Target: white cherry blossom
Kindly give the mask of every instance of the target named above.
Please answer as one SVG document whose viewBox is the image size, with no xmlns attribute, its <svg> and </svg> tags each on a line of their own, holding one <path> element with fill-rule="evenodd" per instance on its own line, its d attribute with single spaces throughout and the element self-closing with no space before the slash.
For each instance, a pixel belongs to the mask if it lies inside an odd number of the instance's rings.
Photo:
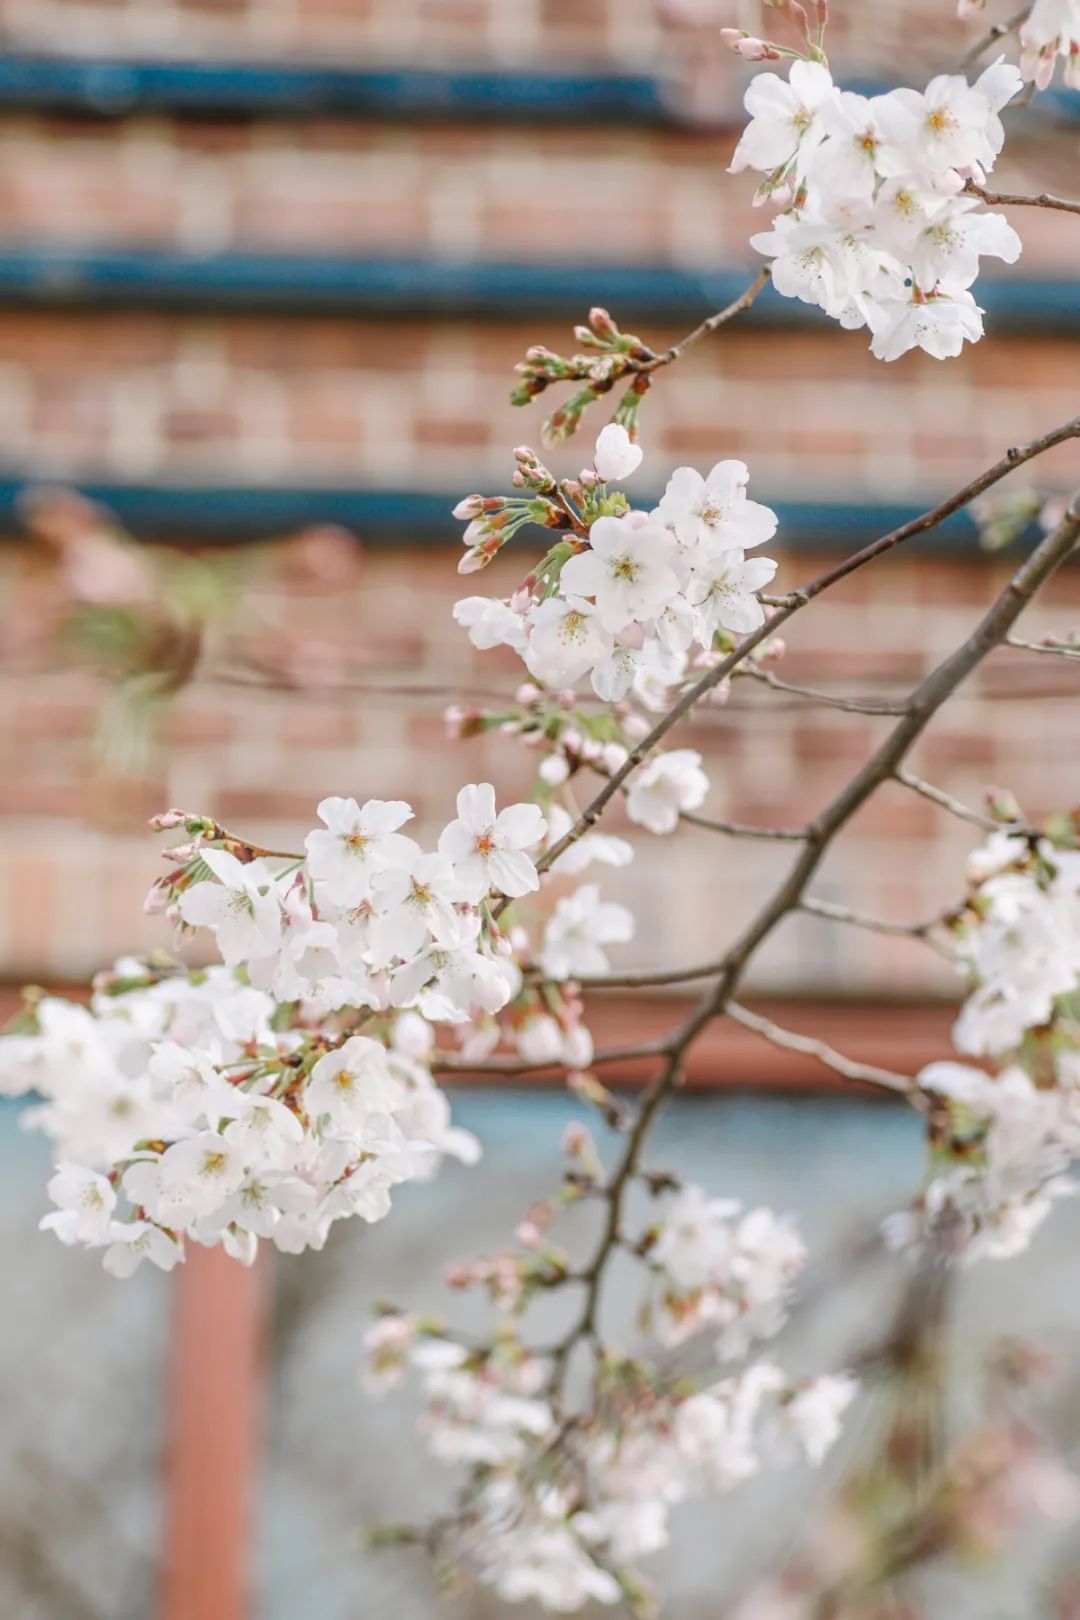
<svg viewBox="0 0 1080 1620">
<path fill-rule="evenodd" d="M 402 801 L 369 800 L 361 807 L 354 798 L 331 797 L 320 802 L 317 812 L 326 827 L 309 833 L 305 840 L 308 870 L 312 878 L 327 885 L 337 905 L 350 905 L 370 897 L 373 875 L 392 866 L 407 863 L 418 853 L 416 844 L 397 830 L 413 817 L 411 808 Z"/>
<path fill-rule="evenodd" d="M 180 895 L 178 906 L 183 921 L 193 927 L 206 927 L 213 932 L 223 959 L 229 966 L 274 946 L 280 933 L 281 907 L 275 878 L 269 867 L 261 859 L 244 864 L 226 850 L 208 849 L 203 852 L 202 861 L 216 881 L 198 881 Z"/>
<path fill-rule="evenodd" d="M 539 961 L 545 976 L 555 980 L 602 974 L 609 969 L 609 959 L 603 947 L 628 942 L 633 936 L 634 927 L 632 914 L 622 905 L 601 900 L 598 885 L 587 884 L 559 900 L 546 926 Z"/>
<path fill-rule="evenodd" d="M 552 596 L 532 608 L 527 616 L 529 637 L 524 656 L 526 666 L 535 678 L 552 687 L 572 687 L 595 666 L 611 655 L 613 636 L 604 626 L 598 609 L 584 597 L 572 595 Z"/>
<path fill-rule="evenodd" d="M 835 95 L 832 78 L 826 67 L 816 63 L 800 61 L 793 63 L 787 81 L 774 73 L 761 73 L 754 78 L 746 93 L 745 104 L 751 118 L 737 145 L 729 171 L 737 174 L 748 167 L 761 171 L 783 170 L 794 159 L 796 175 L 800 177 L 808 156 L 825 135 L 819 114 L 823 104 Z"/>
<path fill-rule="evenodd" d="M 671 539 L 664 528 L 636 512 L 622 517 L 601 517 L 594 522 L 589 532 L 589 549 L 569 559 L 563 567 L 559 584 L 570 597 L 593 597 L 602 627 L 616 633 L 632 623 L 655 617 L 678 591 L 680 585 L 673 570 Z"/>
<path fill-rule="evenodd" d="M 636 771 L 630 780 L 626 803 L 628 818 L 655 834 L 664 835 L 675 831 L 680 812 L 696 810 L 704 803 L 709 787 L 708 779 L 702 768 L 701 756 L 696 750 L 681 749 L 655 755 Z"/>
<path fill-rule="evenodd" d="M 458 818 L 445 828 L 439 839 L 439 851 L 451 858 L 456 878 L 466 899 L 477 902 L 492 890 L 516 899 L 539 888 L 539 880 L 534 863 L 525 852 L 543 840 L 546 824 L 538 805 L 516 803 L 496 814 L 495 789 L 490 783 L 462 787 L 457 797 Z"/>
<path fill-rule="evenodd" d="M 746 492 L 750 472 L 742 461 L 728 460 L 717 463 L 705 477 L 690 467 L 678 468 L 672 475 L 662 498 L 653 515 L 658 521 L 671 528 L 680 544 L 695 553 L 694 561 L 722 550 L 754 548 L 772 538 L 778 526 L 776 514 L 764 505 L 748 499 Z"/>
<path fill-rule="evenodd" d="M 631 440 L 625 426 L 612 422 L 604 427 L 597 438 L 593 466 L 602 483 L 620 482 L 630 477 L 641 463 L 643 456 L 643 450 Z"/>
</svg>

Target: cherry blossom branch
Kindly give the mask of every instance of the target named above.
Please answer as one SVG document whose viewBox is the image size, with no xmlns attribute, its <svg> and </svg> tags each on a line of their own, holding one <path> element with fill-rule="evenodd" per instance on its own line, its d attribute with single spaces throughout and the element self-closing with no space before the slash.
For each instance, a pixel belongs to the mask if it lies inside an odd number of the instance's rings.
<svg viewBox="0 0 1080 1620">
<path fill-rule="evenodd" d="M 993 818 L 971 808 L 958 799 L 906 769 L 898 769 L 894 774 L 897 782 L 958 818 L 985 831 L 999 830 L 1001 823 Z"/>
<path fill-rule="evenodd" d="M 1080 436 L 1080 417 L 1076 417 L 1025 445 L 1012 447 L 996 463 L 935 507 L 882 536 L 806 584 L 778 600 L 771 619 L 742 639 L 734 650 L 703 674 L 630 752 L 622 766 L 612 773 L 572 827 L 546 851 L 537 865 L 540 872 L 549 868 L 559 856 L 595 825 L 607 804 L 670 730 L 780 626 L 819 595 L 870 562 L 913 537 L 932 530 L 1015 469 L 1060 444 Z"/>
<path fill-rule="evenodd" d="M 1010 16 L 994 24 L 968 51 L 962 59 L 961 68 L 966 70 L 974 64 L 984 52 L 1019 28 L 1030 14 L 1032 7 L 1032 0 L 1027 3 Z"/>
<path fill-rule="evenodd" d="M 477 1075 L 509 1076 L 565 1070 L 566 1064 L 560 1059 L 527 1060 L 508 1056 L 472 1060 L 461 1054 L 445 1053 L 437 1056 L 431 1065 L 432 1072 Z M 668 1050 L 668 1042 L 662 1039 L 603 1049 L 594 1053 L 588 1065 L 590 1069 L 597 1066 L 665 1055 Z M 696 977 L 704 977 L 710 969 L 703 969 Z M 611 984 L 611 980 L 604 980 L 600 983 Z"/>
<path fill-rule="evenodd" d="M 732 837 L 766 841 L 799 842 L 805 839 L 805 828 L 770 828 L 702 816 L 696 812 L 680 811 L 679 816 L 680 821 L 699 828 Z"/>
<path fill-rule="evenodd" d="M 823 706 L 858 714 L 896 716 L 904 711 L 903 700 L 895 700 L 845 697 L 833 695 L 819 689 L 784 681 L 771 672 L 755 667 L 747 667 L 740 672 L 742 676 L 756 680 L 772 689 L 801 697 Z"/>
<path fill-rule="evenodd" d="M 686 350 L 713 333 L 739 314 L 750 308 L 769 282 L 771 275 L 771 268 L 767 266 L 760 270 L 744 291 L 721 310 L 708 317 L 684 337 L 661 354 L 644 361 L 631 360 L 627 370 L 648 375 L 679 360 Z"/>
<path fill-rule="evenodd" d="M 830 902 L 807 896 L 800 903 L 800 910 L 824 919 L 880 934 L 907 937 L 925 944 L 947 960 L 953 961 L 952 953 L 932 936 L 935 929 L 946 927 L 956 913 L 955 908 L 949 908 L 924 922 L 911 924 L 894 922 L 869 916 Z"/>
<path fill-rule="evenodd" d="M 1080 647 L 1059 643 L 1052 642 L 1038 643 L 1011 636 L 1006 638 L 1004 645 L 1014 648 L 1040 654 L 1047 654 L 1073 660 L 1080 660 Z"/>
<path fill-rule="evenodd" d="M 717 981 L 663 1045 L 667 1060 L 647 1091 L 613 1174 L 601 1192 L 609 1207 L 595 1255 L 576 1280 L 585 1282 L 585 1299 L 579 1317 L 555 1350 L 551 1389 L 556 1397 L 561 1392 L 569 1359 L 578 1343 L 596 1337 L 597 1316 L 608 1260 L 619 1244 L 625 1191 L 638 1171 L 639 1162 L 651 1125 L 669 1095 L 681 1082 L 685 1056 L 701 1031 L 715 1018 L 726 1013 L 779 1043 L 818 1057 L 839 1072 L 861 1070 L 848 1075 L 904 1094 L 918 1107 L 918 1094 L 910 1078 L 852 1063 L 823 1044 L 778 1028 L 732 1001 L 748 964 L 781 921 L 802 906 L 806 890 L 838 833 L 882 784 L 897 777 L 904 759 L 943 704 L 1006 636 L 1037 590 L 1071 554 L 1080 538 L 1080 500 L 1077 496 L 1057 529 L 1046 537 L 1018 569 L 969 637 L 933 670 L 910 697 L 902 717 L 864 765 L 808 827 L 806 846 L 775 893 L 717 963 Z"/>
<path fill-rule="evenodd" d="M 911 1077 L 873 1065 L 864 1064 L 848 1058 L 823 1041 L 791 1031 L 735 1002 L 729 1001 L 724 1010 L 725 1016 L 756 1033 L 773 1045 L 814 1058 L 843 1078 L 868 1084 L 907 1096 L 918 1107 L 920 1096 L 917 1082 Z"/>
<path fill-rule="evenodd" d="M 1034 195 L 994 192 L 969 180 L 964 189 L 970 194 L 978 197 L 986 204 L 993 206 L 1026 206 L 1042 208 L 1080 215 L 1080 202 L 1061 198 L 1044 192 Z"/>
</svg>

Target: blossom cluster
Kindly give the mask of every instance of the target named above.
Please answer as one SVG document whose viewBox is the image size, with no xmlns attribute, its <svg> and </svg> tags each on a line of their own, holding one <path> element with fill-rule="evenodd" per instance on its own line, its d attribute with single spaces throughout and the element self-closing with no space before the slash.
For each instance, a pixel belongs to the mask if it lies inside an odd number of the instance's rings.
<svg viewBox="0 0 1080 1620">
<path fill-rule="evenodd" d="M 1023 87 L 1019 70 L 998 60 L 972 84 L 960 75 L 939 75 L 921 92 L 903 87 L 871 98 L 837 88 L 822 61 L 794 61 L 786 80 L 773 73 L 758 74 L 745 95 L 751 119 L 736 148 L 731 170 L 753 169 L 764 176 L 757 198 L 784 206 L 770 230 L 751 237 L 751 245 L 771 260 L 772 282 L 781 294 L 818 306 L 847 329 L 869 328 L 873 354 L 888 362 L 917 347 L 938 358 L 953 357 L 983 334 L 982 313 L 971 291 L 984 254 L 1014 263 L 1021 250 L 1020 239 L 1002 215 L 984 211 L 967 183 L 982 184 L 1002 149 L 1004 134 L 999 112 Z"/>
<path fill-rule="evenodd" d="M 746 555 L 776 534 L 776 513 L 747 496 L 748 469 L 741 461 L 719 461 L 706 476 L 688 467 L 675 469 L 657 506 L 636 510 L 612 484 L 633 474 L 642 455 L 623 426 L 612 422 L 598 436 L 593 467 L 562 494 L 573 517 L 573 534 L 559 541 L 509 598 L 467 597 L 455 604 L 454 615 L 478 650 L 507 646 L 519 654 L 537 686 L 533 691 L 571 692 L 587 677 L 597 698 L 614 705 L 631 696 L 647 709 L 664 710 L 692 668 L 703 669 L 738 637 L 762 628 L 766 614 L 757 594 L 776 574 L 775 560 Z M 628 783 L 629 817 L 659 834 L 673 830 L 680 810 L 695 810 L 703 801 L 708 788 L 698 753 L 682 750 L 648 759 Z M 467 518 L 465 572 L 487 563 L 506 539 L 509 502 L 474 496 L 457 510 Z M 622 742 L 592 743 L 577 730 L 548 728 L 547 739 L 561 756 L 546 767 L 549 782 L 564 780 L 574 755 L 610 773 L 628 757 Z M 533 461 L 526 462 L 535 487 L 555 487 L 546 471 Z"/>
<path fill-rule="evenodd" d="M 1008 1258 L 1024 1250 L 1056 1200 L 1074 1191 L 1068 1170 L 1080 1156 L 1080 1032 L 1071 998 L 1080 990 L 1080 850 L 1003 830 L 992 834 L 969 858 L 970 892 L 953 925 L 956 958 L 973 985 L 953 1029 L 954 1044 L 961 1052 L 994 1061 L 996 1073 L 952 1061 L 930 1064 L 918 1077 L 920 1092 L 930 1101 L 931 1175 L 913 1213 L 891 1218 L 886 1231 L 900 1245 L 931 1234 L 966 1263 L 982 1258 Z"/>
<path fill-rule="evenodd" d="M 417 1012 L 394 1013 L 383 1025 L 383 1038 L 324 1036 L 309 1028 L 280 1029 L 280 1005 L 223 965 L 193 972 L 122 960 L 87 1007 L 46 997 L 33 1008 L 33 1027 L 0 1040 L 0 1093 L 14 1096 L 33 1089 L 40 1099 L 22 1121 L 50 1135 L 58 1162 L 48 1190 L 57 1208 L 41 1222 L 65 1243 L 101 1249 L 106 1270 L 126 1278 L 145 1260 L 168 1271 L 183 1257 L 185 1240 L 222 1245 L 233 1257 L 250 1264 L 263 1237 L 287 1253 L 321 1247 L 334 1220 L 354 1214 L 373 1222 L 388 1214 L 393 1186 L 432 1175 L 444 1154 L 474 1163 L 480 1147 L 470 1134 L 452 1126 L 446 1097 L 431 1075 L 432 1029 Z"/>
<path fill-rule="evenodd" d="M 1056 1082 L 1039 1086 L 1019 1063 L 1010 1064 L 995 1074 L 954 1062 L 932 1063 L 919 1074 L 919 1086 L 935 1105 L 932 1121 L 933 1154 L 930 1178 L 913 1211 L 889 1217 L 885 1228 L 888 1239 L 899 1248 L 931 1238 L 937 1247 L 969 1264 L 984 1258 L 1008 1259 L 1024 1251 L 1057 1200 L 1075 1191 L 1067 1170 L 1080 1154 L 1080 1055 L 1074 1049 L 1057 1067 Z"/>
<path fill-rule="evenodd" d="M 1080 0 L 1033 0 L 1021 14 L 1018 25 L 1021 48 L 1020 70 L 1025 80 L 1033 83 L 1038 90 L 1049 88 L 1059 57 L 1064 63 L 1064 81 L 1069 88 L 1080 89 Z M 958 14 L 963 19 L 969 19 L 983 12 L 986 0 L 958 0 Z"/>
<path fill-rule="evenodd" d="M 171 812 L 159 824 L 185 827 L 192 841 L 167 853 L 174 868 L 151 893 L 151 909 L 166 909 L 183 930 L 211 933 L 222 961 L 204 970 L 126 960 L 100 982 L 89 1008 L 44 997 L 0 1044 L 0 1090 L 42 1098 L 26 1119 L 51 1135 L 59 1163 L 49 1189 L 58 1210 L 44 1221 L 64 1241 L 102 1248 L 108 1270 L 128 1275 L 144 1257 L 170 1270 L 189 1238 L 251 1261 L 262 1236 L 286 1251 L 321 1246 L 333 1221 L 350 1214 L 374 1221 L 388 1213 L 392 1186 L 430 1174 L 443 1153 L 474 1160 L 476 1141 L 450 1126 L 448 1104 L 431 1076 L 435 1023 L 467 1026 L 505 1008 L 521 989 L 521 974 L 489 904 L 532 894 L 541 882 L 531 855 L 548 831 L 538 806 L 519 803 L 497 812 L 493 789 L 483 783 L 461 789 L 457 812 L 430 853 L 400 831 L 413 814 L 405 803 L 327 799 L 301 857 L 256 853 L 204 819 Z M 553 920 L 546 951 L 585 949 L 591 924 L 586 894 L 576 924 Z"/>
<path fill-rule="evenodd" d="M 598 1368 L 595 1407 L 587 1417 L 565 1419 L 556 1396 L 557 1360 L 525 1348 L 512 1329 L 504 1328 L 489 1346 L 459 1343 L 441 1322 L 394 1311 L 381 1315 L 367 1336 L 369 1386 L 378 1393 L 396 1387 L 410 1368 L 420 1375 L 425 1401 L 420 1429 L 435 1460 L 471 1470 L 455 1516 L 439 1523 L 439 1553 L 510 1602 L 532 1600 L 555 1612 L 573 1612 L 589 1601 L 613 1604 L 639 1593 L 642 1579 L 633 1565 L 667 1545 L 669 1510 L 687 1499 L 732 1489 L 757 1474 L 765 1463 L 821 1462 L 839 1435 L 841 1418 L 858 1387 L 846 1373 L 794 1381 L 769 1360 L 744 1361 L 752 1346 L 779 1331 L 788 1289 L 804 1253 L 791 1224 L 765 1209 L 742 1214 L 737 1205 L 709 1198 L 699 1187 L 683 1187 L 638 1247 L 646 1264 L 668 1279 L 667 1292 L 687 1304 L 676 1317 L 649 1313 L 660 1342 L 670 1345 L 709 1329 L 720 1329 L 719 1359 L 745 1365 L 700 1379 L 662 1374 L 654 1360 L 606 1352 Z"/>
<path fill-rule="evenodd" d="M 972 857 L 968 867 L 972 888 L 957 933 L 957 959 L 975 983 L 954 1028 L 954 1043 L 964 1053 L 998 1058 L 1018 1051 L 1029 1031 L 1051 1025 L 1061 1000 L 1080 989 L 1080 850 L 1056 847 L 1047 838 L 1036 841 L 1003 832 L 993 834 Z"/>
</svg>

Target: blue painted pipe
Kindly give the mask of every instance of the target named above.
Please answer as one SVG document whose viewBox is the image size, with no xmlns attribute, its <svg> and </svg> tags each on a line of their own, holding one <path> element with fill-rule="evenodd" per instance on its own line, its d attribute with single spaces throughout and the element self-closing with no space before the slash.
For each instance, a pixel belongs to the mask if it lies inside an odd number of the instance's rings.
<svg viewBox="0 0 1080 1620">
<path fill-rule="evenodd" d="M 546 317 L 574 321 L 599 300 L 614 309 L 627 329 L 645 321 L 690 323 L 739 295 L 751 272 L 747 267 L 722 266 L 711 272 L 656 265 L 436 261 L 428 258 L 313 256 L 240 251 L 201 256 L 158 250 L 45 246 L 27 243 L 0 248 L 0 305 L 177 308 L 235 312 L 276 311 L 293 314 L 511 319 Z M 981 277 L 977 295 L 997 329 L 1049 331 L 1060 337 L 1080 333 L 1080 289 L 1072 278 Z M 776 295 L 770 287 L 740 319 L 740 324 L 803 326 L 825 319 L 816 308 Z"/>
<path fill-rule="evenodd" d="M 9 468 L 0 481 L 0 532 L 11 534 L 21 530 L 20 505 L 28 490 L 49 486 L 74 487 L 112 512 L 137 538 L 229 543 L 273 538 L 317 524 L 337 524 L 374 543 L 404 545 L 437 543 L 459 546 L 463 526 L 450 516 L 460 493 L 367 487 L 202 485 L 159 482 L 141 484 L 44 478 Z M 780 517 L 780 550 L 820 550 L 846 553 L 918 516 L 924 507 L 887 502 L 780 500 L 770 502 Z M 966 513 L 958 513 L 948 520 L 924 543 L 937 553 L 970 554 L 977 550 L 975 528 Z M 767 490 L 758 496 L 768 502 Z"/>
</svg>

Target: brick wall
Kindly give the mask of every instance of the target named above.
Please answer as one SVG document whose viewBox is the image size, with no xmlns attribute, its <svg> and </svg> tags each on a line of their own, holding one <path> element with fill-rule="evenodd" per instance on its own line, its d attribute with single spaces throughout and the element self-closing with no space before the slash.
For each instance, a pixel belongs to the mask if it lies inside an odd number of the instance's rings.
<svg viewBox="0 0 1080 1620">
<path fill-rule="evenodd" d="M 703 54 L 708 40 L 697 28 L 680 26 L 679 18 L 708 17 L 708 8 L 697 0 L 692 7 L 679 0 L 457 0 L 0 0 L 0 26 L 13 48 L 92 54 L 243 55 L 272 59 L 294 55 L 315 60 L 348 58 L 402 64 L 487 60 L 499 63 L 584 61 L 627 68 L 679 68 L 688 50 Z M 861 0 L 850 7 L 833 6 L 830 44 L 859 70 L 892 68 L 898 55 L 936 63 L 952 61 L 974 31 L 957 24 L 954 5 L 936 0 Z M 716 0 L 711 12 L 719 20 L 763 32 L 760 0 Z"/>
<path fill-rule="evenodd" d="M 269 580 L 250 593 L 245 609 L 264 623 L 267 649 L 277 632 L 313 639 L 331 671 L 340 663 L 353 671 L 347 683 L 289 695 L 203 682 L 178 699 L 144 781 L 118 781 L 96 762 L 91 742 L 101 694 L 71 669 L 33 676 L 12 671 L 0 679 L 0 975 L 79 976 L 120 949 L 168 941 L 161 921 L 141 917 L 141 898 L 157 869 L 155 842 L 141 831 L 142 816 L 169 803 L 203 809 L 274 847 L 293 848 L 320 797 L 334 792 L 409 798 L 425 834 L 443 825 L 460 782 L 493 776 L 511 793 L 528 788 L 532 759 L 487 737 L 448 746 L 441 717 L 446 701 L 513 687 L 513 660 L 471 652 L 448 613 L 460 586 L 445 549 L 366 553 L 358 583 L 334 594 L 285 594 Z M 963 634 L 1005 578 L 1006 563 L 946 561 L 923 555 L 889 559 L 792 622 L 785 677 L 841 692 L 878 696 L 906 689 Z M 682 735 L 708 758 L 714 814 L 773 826 L 791 825 L 822 804 L 871 748 L 888 721 L 807 707 L 798 699 L 739 683 L 726 705 L 709 707 Z M 1034 816 L 1075 798 L 1075 765 L 1064 742 L 1075 714 L 1076 676 L 1035 654 L 999 652 L 963 697 L 939 718 L 916 755 L 916 768 L 973 802 L 989 780 L 1014 784 Z M 790 849 L 689 832 L 673 840 L 642 839 L 640 863 L 618 877 L 640 918 L 636 960 L 687 963 L 708 956 L 790 858 Z M 920 920 L 956 892 L 962 857 L 979 835 L 898 786 L 881 791 L 831 857 L 816 889 L 820 896 L 902 920 Z M 907 941 L 855 934 L 805 918 L 788 926 L 762 959 L 756 982 L 770 988 L 913 993 L 950 986 L 935 960 Z M 1034 635 L 1080 620 L 1080 570 L 1066 571 L 1030 622 Z M 826 561 L 809 555 L 784 563 L 781 585 L 796 585 Z M 16 559 L 8 553 L 0 586 L 14 600 Z M 378 689 L 415 683 L 416 697 Z"/>
<path fill-rule="evenodd" d="M 252 576 L 243 612 L 266 636 L 306 637 L 332 673 L 344 658 L 365 685 L 414 683 L 415 698 L 342 686 L 290 695 L 200 680 L 178 699 L 142 780 L 118 779 L 103 768 L 92 744 L 102 693 L 65 661 L 20 654 L 18 606 L 0 633 L 0 977 L 81 976 L 119 950 L 164 939 L 139 906 L 157 859 L 140 818 L 169 802 L 202 809 L 287 848 L 310 822 L 310 807 L 327 792 L 407 796 L 428 831 L 442 823 L 459 782 L 495 773 L 510 791 L 528 783 L 527 763 L 482 741 L 446 746 L 439 711 L 455 691 L 514 681 L 513 665 L 473 655 L 451 623 L 456 535 L 448 522 L 444 548 L 366 548 L 359 580 L 305 595 L 282 576 Z M 310 120 L 87 119 L 0 115 L 0 230 L 6 243 L 407 255 L 433 260 L 603 261 L 708 269 L 745 257 L 750 181 L 725 177 L 732 130 L 474 126 Z M 336 318 L 281 314 L 40 308 L 0 310 L 0 475 L 21 482 L 161 481 L 459 491 L 503 487 L 509 446 L 538 438 L 540 416 L 505 403 L 511 367 L 530 341 L 565 347 L 570 321 Z M 1006 447 L 1075 413 L 1079 344 L 1044 333 L 1003 331 L 946 367 L 915 354 L 888 368 L 870 360 L 861 333 L 732 327 L 655 387 L 643 430 L 654 485 L 675 461 L 745 457 L 761 498 L 922 503 L 971 476 Z M 269 0 L 213 5 L 0 0 L 0 28 L 8 48 L 404 63 L 601 61 L 621 69 L 676 65 L 690 38 L 661 27 L 651 0 L 392 0 Z M 1001 560 L 935 556 L 933 550 L 891 559 L 793 623 L 786 676 L 839 691 L 900 691 L 964 632 L 1004 577 Z M 781 825 L 820 805 L 871 746 L 883 724 L 740 686 L 685 733 L 709 757 L 714 813 Z M 988 780 L 1015 786 L 1033 816 L 1076 797 L 1064 739 L 1075 711 L 1074 667 L 1003 652 L 923 743 L 921 764 L 939 783 L 973 800 Z M 655 844 L 626 881 L 641 922 L 637 960 L 693 961 L 742 918 L 786 852 L 696 835 Z M 896 788 L 873 801 L 822 877 L 819 893 L 883 915 L 919 919 L 949 893 L 970 838 L 964 828 Z M 935 961 L 904 941 L 853 936 L 806 919 L 788 927 L 762 959 L 758 982 L 773 988 L 909 994 L 948 987 Z M 1021 121 L 1004 185 L 1069 189 L 1077 126 Z M 1076 261 L 1077 222 L 1027 216 L 1025 273 L 1069 276 Z M 1066 629 L 1078 615 L 1080 570 L 1058 579 L 1030 630 Z M 874 68 L 870 39 L 895 40 L 899 7 L 876 36 L 865 6 L 850 8 L 848 60 Z M 0 598 L 19 605 L 33 554 L 14 540 L 0 549 Z M 1039 469 L 1047 487 L 1065 489 L 1080 471 L 1080 455 L 1062 449 Z M 923 56 L 956 54 L 947 22 L 917 34 Z M 820 559 L 783 551 L 782 587 L 810 576 Z M 952 10 L 940 0 L 904 12 L 908 37 L 920 19 Z M 737 87 L 739 65 L 724 59 L 728 99 Z M 567 472 L 583 458 L 572 448 L 553 458 Z M 680 333 L 648 327 L 658 345 Z"/>
</svg>

